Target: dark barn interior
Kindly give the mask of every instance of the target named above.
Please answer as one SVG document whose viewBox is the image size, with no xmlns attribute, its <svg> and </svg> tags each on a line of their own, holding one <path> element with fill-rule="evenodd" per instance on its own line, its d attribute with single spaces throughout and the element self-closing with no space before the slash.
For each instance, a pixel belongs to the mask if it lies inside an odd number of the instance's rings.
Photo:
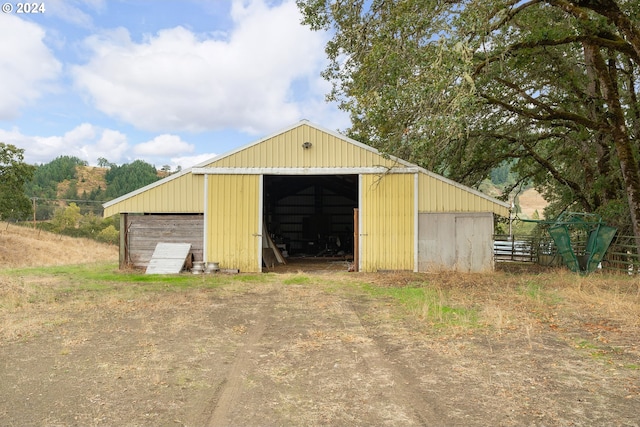
<svg viewBox="0 0 640 427">
<path fill-rule="evenodd" d="M 284 175 L 264 175 L 264 200 L 263 211 L 266 228 L 274 242 L 285 255 L 291 257 L 347 257 L 353 255 L 354 210 L 358 205 L 358 175 L 298 175 L 294 176 Z"/>
</svg>

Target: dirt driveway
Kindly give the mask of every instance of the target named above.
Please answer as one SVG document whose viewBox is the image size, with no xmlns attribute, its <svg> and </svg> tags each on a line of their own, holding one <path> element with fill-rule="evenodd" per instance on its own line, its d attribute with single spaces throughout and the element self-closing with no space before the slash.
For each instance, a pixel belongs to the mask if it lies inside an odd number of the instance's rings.
<svg viewBox="0 0 640 427">
<path fill-rule="evenodd" d="M 15 310 L 13 332 L 0 341 L 0 426 L 84 425 L 222 426 L 227 425 L 507 425 L 640 425 L 640 377 L 637 342 L 619 343 L 607 358 L 598 358 L 570 337 L 570 328 L 504 328 L 500 331 L 484 328 L 439 333 L 404 313 L 394 302 L 362 292 L 359 288 L 340 285 L 328 277 L 285 276 L 281 279 L 247 279 L 239 288 L 217 287 L 133 294 L 125 298 L 88 296 L 81 300 L 60 298 L 33 307 L 32 312 Z"/>
</svg>

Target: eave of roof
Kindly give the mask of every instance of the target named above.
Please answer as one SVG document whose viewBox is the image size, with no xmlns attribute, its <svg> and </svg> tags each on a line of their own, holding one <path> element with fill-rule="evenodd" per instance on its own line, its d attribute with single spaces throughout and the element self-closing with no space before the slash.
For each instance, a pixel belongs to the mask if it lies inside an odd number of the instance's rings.
<svg viewBox="0 0 640 427">
<path fill-rule="evenodd" d="M 305 119 L 299 122 L 273 133 L 258 140 L 244 145 L 238 148 L 214 157 L 189 168 L 119 197 L 103 204 L 103 208 L 107 208 L 135 196 L 189 173 L 194 170 L 201 171 L 205 166 L 212 167 L 211 164 L 275 137 L 281 134 L 303 125 L 307 125 L 328 134 L 376 154 L 382 156 L 386 157 L 395 162 L 413 170 L 417 170 L 435 179 L 437 179 L 508 209 L 510 208 L 510 204 L 492 197 L 477 190 L 459 183 L 414 164 L 394 156 L 382 153 L 375 148 L 350 138 L 336 131 L 330 130 L 310 122 Z"/>
</svg>

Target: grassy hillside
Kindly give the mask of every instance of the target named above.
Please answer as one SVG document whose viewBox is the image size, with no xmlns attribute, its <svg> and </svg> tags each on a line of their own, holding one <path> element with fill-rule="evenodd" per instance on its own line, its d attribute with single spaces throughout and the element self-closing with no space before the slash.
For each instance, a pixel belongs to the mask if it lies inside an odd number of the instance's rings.
<svg viewBox="0 0 640 427">
<path fill-rule="evenodd" d="M 0 269 L 33 266 L 43 266 L 77 264 L 99 262 L 118 262 L 118 250 L 117 246 L 97 242 L 93 240 L 80 238 L 73 238 L 4 222 L 0 222 Z"/>
<path fill-rule="evenodd" d="M 76 168 L 77 179 L 76 180 L 76 187 L 78 196 L 81 196 L 85 191 L 88 195 L 92 191 L 100 189 L 105 190 L 107 185 L 105 178 L 105 175 L 108 169 L 106 168 L 79 165 Z M 63 198 L 72 181 L 67 179 L 59 183 L 57 187 L 57 196 Z"/>
</svg>

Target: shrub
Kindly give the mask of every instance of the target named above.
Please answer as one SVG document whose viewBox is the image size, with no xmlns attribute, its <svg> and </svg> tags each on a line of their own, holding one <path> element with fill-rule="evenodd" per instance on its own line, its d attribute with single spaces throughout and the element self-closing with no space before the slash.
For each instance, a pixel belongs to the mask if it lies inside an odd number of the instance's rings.
<svg viewBox="0 0 640 427">
<path fill-rule="evenodd" d="M 119 233 L 113 225 L 109 225 L 97 234 L 96 240 L 106 243 L 114 244 L 118 244 L 119 238 Z"/>
</svg>

